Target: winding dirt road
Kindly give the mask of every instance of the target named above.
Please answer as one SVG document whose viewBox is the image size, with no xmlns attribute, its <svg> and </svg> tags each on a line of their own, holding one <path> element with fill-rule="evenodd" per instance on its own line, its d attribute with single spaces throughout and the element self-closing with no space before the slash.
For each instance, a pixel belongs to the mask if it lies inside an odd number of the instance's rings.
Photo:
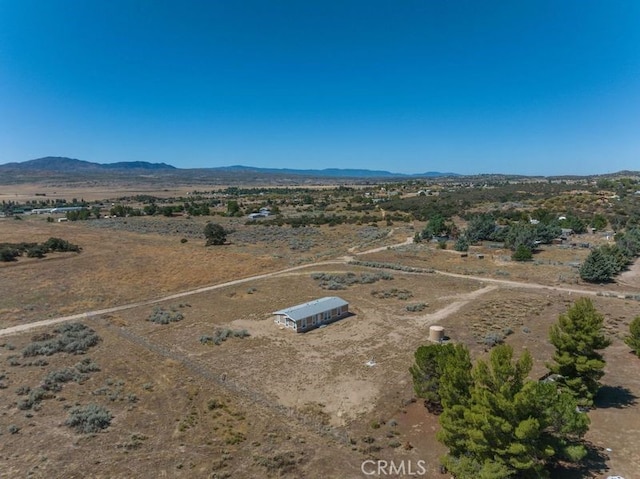
<svg viewBox="0 0 640 479">
<path fill-rule="evenodd" d="M 327 265 L 346 264 L 353 259 L 353 256 L 345 256 L 337 259 L 302 265 L 281 270 L 199 288 L 165 296 L 103 309 L 89 311 L 72 315 L 59 317 L 0 329 L 0 337 L 16 334 L 42 327 L 75 320 L 88 319 L 93 317 L 173 300 L 257 280 L 292 274 L 299 270 Z M 525 283 L 514 281 L 459 274 L 441 271 L 434 271 L 434 273 L 411 273 L 425 275 L 434 274 L 477 281 L 506 287 L 557 291 L 594 296 L 598 293 L 592 290 L 545 285 L 536 283 Z M 434 313 L 439 318 L 443 318 L 456 311 L 469 301 L 459 301 L 451 304 L 439 311 Z M 358 256 L 377 252 L 413 243 L 413 238 L 409 237 L 402 243 L 380 247 L 357 253 Z M 496 286 L 481 288 L 474 294 L 483 294 L 496 288 Z M 624 297 L 624 293 L 617 292 L 618 297 Z"/>
</svg>

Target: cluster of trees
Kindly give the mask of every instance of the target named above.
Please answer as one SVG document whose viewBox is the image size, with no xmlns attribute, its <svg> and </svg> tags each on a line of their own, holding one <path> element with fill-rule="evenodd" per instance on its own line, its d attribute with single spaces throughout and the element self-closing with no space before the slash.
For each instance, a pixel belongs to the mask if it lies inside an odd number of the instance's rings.
<svg viewBox="0 0 640 479">
<path fill-rule="evenodd" d="M 416 394 L 424 399 L 429 410 L 440 414 L 441 429 L 436 437 L 449 449 L 443 465 L 456 477 L 462 479 L 484 477 L 497 479 L 511 477 L 545 477 L 549 468 L 563 461 L 574 463 L 584 458 L 587 452 L 582 440 L 589 427 L 589 418 L 578 406 L 592 406 L 603 373 L 604 361 L 599 352 L 610 343 L 602 333 L 603 319 L 589 299 L 579 299 L 551 329 L 550 341 L 557 348 L 548 370 L 555 374 L 555 381 L 535 381 L 527 378 L 532 366 L 531 356 L 525 351 L 519 359 L 514 359 L 512 348 L 504 343 L 493 348 L 487 361 L 479 360 L 473 366 L 467 348 L 460 344 L 436 344 L 419 347 L 415 354 L 415 363 L 410 369 Z M 640 337 L 640 318 L 638 328 Z"/>
<path fill-rule="evenodd" d="M 143 212 L 139 209 L 126 205 L 119 204 L 114 206 L 110 210 L 110 215 L 119 217 L 136 216 L 141 216 Z"/>
<path fill-rule="evenodd" d="M 100 206 L 93 206 L 90 210 L 85 208 L 80 210 L 72 211 L 68 211 L 65 216 L 69 221 L 88 220 L 92 214 L 96 218 L 100 217 Z"/>
<path fill-rule="evenodd" d="M 334 214 L 328 215 L 322 213 L 318 215 L 305 215 L 290 217 L 277 216 L 272 219 L 263 220 L 258 223 L 254 221 L 247 222 L 247 225 L 276 225 L 278 226 L 289 225 L 294 228 L 300 227 L 326 225 L 333 226 L 343 224 L 374 224 L 383 219 L 379 216 L 376 216 L 366 213 L 362 215 L 355 215 L 351 216 Z M 391 223 L 394 221 L 407 221 L 408 217 L 397 215 L 387 215 L 386 218 L 387 223 Z"/>
<path fill-rule="evenodd" d="M 50 252 L 80 252 L 81 248 L 77 245 L 71 243 L 61 238 L 52 237 L 42 243 L 31 243 L 27 242 L 17 243 L 0 243 L 0 261 L 5 262 L 15 261 L 24 254 L 28 257 L 41 258 Z"/>
<path fill-rule="evenodd" d="M 126 205 L 118 204 L 110 209 L 110 214 L 117 217 L 140 216 L 143 214 L 150 216 L 159 215 L 170 217 L 177 213 L 186 213 L 192 216 L 207 216 L 211 214 L 210 206 L 208 202 L 202 202 L 190 201 L 183 204 L 163 205 L 158 205 L 154 200 L 141 209 Z"/>
<path fill-rule="evenodd" d="M 402 211 L 410 213 L 418 220 L 426 221 L 435 214 L 441 214 L 446 217 L 460 216 L 465 218 L 473 207 L 479 204 L 496 203 L 514 203 L 514 207 L 509 211 L 500 211 L 500 216 L 513 220 L 518 220 L 518 218 L 507 218 L 511 215 L 522 215 L 522 219 L 528 219 L 529 213 L 521 209 L 517 203 L 545 198 L 562 197 L 556 210 L 565 211 L 575 209 L 574 218 L 580 216 L 583 223 L 592 221 L 586 212 L 578 211 L 584 209 L 573 206 L 566 199 L 575 197 L 565 194 L 577 189 L 582 190 L 586 193 L 592 193 L 592 187 L 586 184 L 580 185 L 575 184 L 545 183 L 512 184 L 507 182 L 492 182 L 492 188 L 460 186 L 447 190 L 440 190 L 438 196 L 421 196 L 402 198 L 391 198 L 380 205 L 387 211 Z M 569 217 L 566 223 L 560 227 L 574 228 Z M 402 189 L 404 183 L 396 186 Z"/>
<path fill-rule="evenodd" d="M 496 219 L 490 214 L 481 214 L 472 216 L 468 221 L 467 228 L 462 231 L 454 247 L 457 251 L 467 251 L 470 245 L 486 240 L 504 242 L 505 246 L 512 250 L 514 260 L 522 261 L 531 259 L 538 244 L 548 244 L 555 238 L 561 236 L 562 231 L 560 223 L 550 213 L 537 223 L 533 224 L 526 220 L 515 221 L 504 225 L 498 225 Z"/>
<path fill-rule="evenodd" d="M 616 234 L 615 244 L 611 245 L 604 245 L 597 248 L 593 249 L 582 265 L 579 272 L 581 279 L 590 282 L 601 283 L 611 281 L 613 277 L 623 271 L 636 257 L 640 256 L 640 227 L 630 227 L 626 232 Z"/>
<path fill-rule="evenodd" d="M 426 226 L 421 233 L 421 238 L 429 240 L 435 237 L 442 237 L 457 236 L 457 229 L 451 220 L 439 213 L 435 213 L 429 220 Z"/>
</svg>

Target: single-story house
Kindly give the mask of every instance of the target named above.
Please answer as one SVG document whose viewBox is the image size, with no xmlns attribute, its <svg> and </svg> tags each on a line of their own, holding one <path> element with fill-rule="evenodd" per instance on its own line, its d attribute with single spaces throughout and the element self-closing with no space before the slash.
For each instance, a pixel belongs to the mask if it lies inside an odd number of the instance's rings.
<svg viewBox="0 0 640 479">
<path fill-rule="evenodd" d="M 270 209 L 266 207 L 261 207 L 258 213 L 252 213 L 248 215 L 249 220 L 250 219 L 255 219 L 268 217 L 272 214 Z"/>
<path fill-rule="evenodd" d="M 292 329 L 297 332 L 304 332 L 345 317 L 349 314 L 349 303 L 338 297 L 324 297 L 274 312 L 274 322 L 287 328 Z"/>
</svg>

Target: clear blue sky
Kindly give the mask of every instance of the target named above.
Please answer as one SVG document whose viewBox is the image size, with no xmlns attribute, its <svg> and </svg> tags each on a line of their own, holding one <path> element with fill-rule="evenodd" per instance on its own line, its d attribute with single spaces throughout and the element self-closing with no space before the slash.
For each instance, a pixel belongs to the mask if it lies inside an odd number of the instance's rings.
<svg viewBox="0 0 640 479">
<path fill-rule="evenodd" d="M 23 161 L 44 156 L 66 156 L 95 162 L 136 161 L 166 162 L 179 167 L 209 167 L 239 164 L 262 167 L 386 169 L 397 172 L 451 171 L 461 173 L 588 174 L 640 168 L 640 0 L 589 0 L 475 0 L 363 1 L 341 0 L 201 0 L 0 0 L 0 163 Z"/>
</svg>

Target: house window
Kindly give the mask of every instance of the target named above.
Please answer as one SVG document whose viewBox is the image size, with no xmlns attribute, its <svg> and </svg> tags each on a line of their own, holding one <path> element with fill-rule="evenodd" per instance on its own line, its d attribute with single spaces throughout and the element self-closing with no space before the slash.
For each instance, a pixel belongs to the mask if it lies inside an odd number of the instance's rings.
<svg viewBox="0 0 640 479">
<path fill-rule="evenodd" d="M 325 321 L 330 319 L 331 313 L 330 315 L 330 311 L 325 311 L 323 314 L 323 318 Z"/>
<path fill-rule="evenodd" d="M 301 325 L 302 329 L 306 329 L 307 323 L 306 317 L 305 319 L 304 317 L 301 321 Z"/>
</svg>

